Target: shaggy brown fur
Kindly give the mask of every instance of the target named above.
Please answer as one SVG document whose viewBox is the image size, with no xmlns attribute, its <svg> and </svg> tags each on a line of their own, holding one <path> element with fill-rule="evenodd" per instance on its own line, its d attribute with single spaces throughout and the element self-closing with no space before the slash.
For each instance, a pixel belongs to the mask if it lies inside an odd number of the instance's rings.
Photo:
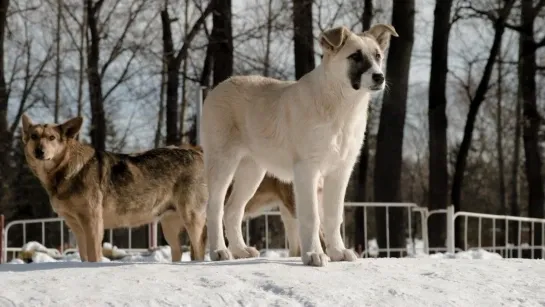
<svg viewBox="0 0 545 307">
<path fill-rule="evenodd" d="M 76 237 L 82 261 L 100 262 L 104 229 L 131 227 L 136 227 L 150 223 L 159 217 L 166 240 L 171 247 L 173 261 L 181 261 L 181 248 L 178 236 L 183 227 L 188 231 L 195 259 L 204 260 L 206 241 L 206 231 L 205 226 L 207 193 L 204 175 L 202 154 L 194 150 L 175 148 L 161 148 L 133 154 L 123 154 L 108 152 L 97 152 L 90 146 L 78 142 L 75 138 L 79 132 L 83 121 L 81 117 L 73 118 L 62 124 L 34 124 L 26 114 L 23 117 L 23 139 L 25 156 L 28 164 L 47 192 L 54 211 L 64 219 Z"/>
</svg>

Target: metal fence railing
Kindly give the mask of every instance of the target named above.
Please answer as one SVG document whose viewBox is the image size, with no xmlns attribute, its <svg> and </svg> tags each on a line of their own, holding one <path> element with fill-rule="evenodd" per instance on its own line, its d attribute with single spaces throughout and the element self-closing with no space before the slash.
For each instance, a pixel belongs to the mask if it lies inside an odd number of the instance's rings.
<svg viewBox="0 0 545 307">
<path fill-rule="evenodd" d="M 365 237 L 362 257 L 373 257 L 382 252 L 386 257 L 415 253 L 415 242 L 419 239 L 421 252 L 425 254 L 432 252 L 444 252 L 453 253 L 465 250 L 483 249 L 492 252 L 496 252 L 505 257 L 521 257 L 524 251 L 529 254 L 525 257 L 534 258 L 537 250 L 543 251 L 538 254 L 542 256 L 545 245 L 545 219 L 498 215 L 462 211 L 454 212 L 453 206 L 443 209 L 430 211 L 413 203 L 367 203 L 345 202 L 345 221 L 347 217 L 347 209 L 351 208 L 362 207 L 364 216 Z M 76 246 L 65 247 L 65 227 L 63 218 L 50 218 L 12 221 L 3 227 L 0 237 L 0 261 L 4 262 L 8 261 L 8 252 L 14 254 L 22 250 L 22 246 L 27 242 L 27 225 L 41 225 L 41 245 L 46 245 L 46 230 L 52 228 L 45 225 L 57 223 L 60 230 L 58 239 L 60 244 L 57 250 L 63 255 L 77 250 Z M 408 242 L 407 246 L 390 246 L 390 210 L 393 208 L 403 209 L 406 220 L 405 234 Z M 429 247 L 428 230 L 428 221 L 430 217 L 441 214 L 446 214 L 446 232 L 447 236 L 445 247 Z M 368 235 L 372 230 L 379 231 L 375 228 L 370 227 L 368 219 L 369 211 L 378 208 L 385 208 L 385 226 L 384 230 L 386 239 L 385 246 L 379 246 L 370 243 L 375 237 Z M 271 234 L 269 225 L 271 217 L 277 218 L 281 215 L 279 211 L 267 211 L 253 218 L 263 218 L 265 223 L 264 250 L 271 249 Z M 148 225 L 148 237 L 149 247 L 157 247 L 157 222 Z M 459 219 L 464 226 L 462 234 L 463 247 L 455 247 L 455 224 Z M 15 225 L 21 225 L 22 242 L 14 243 L 9 237 Z M 128 229 L 128 241 L 123 249 L 128 252 L 138 252 L 146 250 L 145 248 L 133 248 L 132 243 L 132 229 Z M 346 223 L 341 224 L 341 233 L 346 245 L 351 246 L 347 236 Z M 245 219 L 245 239 L 249 244 L 250 236 L 250 219 Z M 536 225 L 540 225 L 541 242 L 534 242 L 534 233 Z M 110 244 L 114 245 L 113 230 L 107 230 Z M 287 249 L 288 244 L 287 237 L 284 235 L 283 246 L 274 247 Z M 526 232 L 530 233 L 529 238 L 524 243 L 523 236 Z M 515 241 L 508 239 L 513 233 L 517 233 Z M 475 223 L 473 228 L 477 231 L 470 231 L 469 223 Z M 510 230 L 514 222 L 516 231 Z M 486 230 L 491 233 L 485 237 Z M 2 221 L 0 216 L 0 227 Z"/>
</svg>

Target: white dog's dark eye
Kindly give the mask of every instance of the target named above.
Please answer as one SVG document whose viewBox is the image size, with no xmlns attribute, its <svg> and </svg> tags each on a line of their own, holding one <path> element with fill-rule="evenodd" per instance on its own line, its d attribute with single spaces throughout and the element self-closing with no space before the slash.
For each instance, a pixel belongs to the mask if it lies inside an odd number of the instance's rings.
<svg viewBox="0 0 545 307">
<path fill-rule="evenodd" d="M 363 56 L 362 56 L 361 52 L 356 52 L 352 54 L 347 58 L 356 62 L 361 62 L 363 60 Z"/>
<path fill-rule="evenodd" d="M 54 139 L 55 141 L 55 136 L 49 136 L 49 140 L 53 141 Z"/>
<path fill-rule="evenodd" d="M 377 51 L 375 55 L 376 60 L 381 60 L 381 56 L 380 52 Z"/>
</svg>

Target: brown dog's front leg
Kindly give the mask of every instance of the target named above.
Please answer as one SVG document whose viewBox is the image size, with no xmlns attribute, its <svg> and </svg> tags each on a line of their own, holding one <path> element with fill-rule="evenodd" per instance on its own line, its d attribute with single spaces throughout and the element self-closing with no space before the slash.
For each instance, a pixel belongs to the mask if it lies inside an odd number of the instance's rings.
<svg viewBox="0 0 545 307">
<path fill-rule="evenodd" d="M 78 247 L 78 251 L 82 262 L 87 261 L 88 261 L 87 254 L 86 237 L 85 232 L 80 223 L 75 217 L 69 216 L 65 216 L 65 219 L 66 223 L 70 229 L 74 234 L 76 238 L 76 242 Z"/>
<path fill-rule="evenodd" d="M 88 215 L 82 217 L 82 225 L 85 232 L 86 239 L 87 257 L 89 262 L 97 262 L 101 261 L 102 257 L 102 242 L 104 230 L 103 229 L 103 222 L 101 212 L 93 212 Z"/>
</svg>

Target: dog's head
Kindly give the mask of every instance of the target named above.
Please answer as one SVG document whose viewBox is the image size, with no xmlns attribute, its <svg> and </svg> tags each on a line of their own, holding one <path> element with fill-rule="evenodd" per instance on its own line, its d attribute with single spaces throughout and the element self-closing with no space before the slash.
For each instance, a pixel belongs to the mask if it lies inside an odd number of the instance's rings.
<svg viewBox="0 0 545 307">
<path fill-rule="evenodd" d="M 83 119 L 79 116 L 71 119 L 62 124 L 37 124 L 33 123 L 29 116 L 23 113 L 22 121 L 24 150 L 28 158 L 37 161 L 49 161 L 63 155 L 70 139 L 74 139 L 78 134 L 82 125 Z"/>
<path fill-rule="evenodd" d="M 324 54 L 322 64 L 327 74 L 330 74 L 350 86 L 355 90 L 378 91 L 383 90 L 385 86 L 385 79 L 383 69 L 384 52 L 388 48 L 391 36 L 399 36 L 393 26 L 385 24 L 376 24 L 367 31 L 359 34 L 354 33 L 344 26 L 329 29 L 323 32 L 320 37 L 320 44 Z"/>
</svg>

